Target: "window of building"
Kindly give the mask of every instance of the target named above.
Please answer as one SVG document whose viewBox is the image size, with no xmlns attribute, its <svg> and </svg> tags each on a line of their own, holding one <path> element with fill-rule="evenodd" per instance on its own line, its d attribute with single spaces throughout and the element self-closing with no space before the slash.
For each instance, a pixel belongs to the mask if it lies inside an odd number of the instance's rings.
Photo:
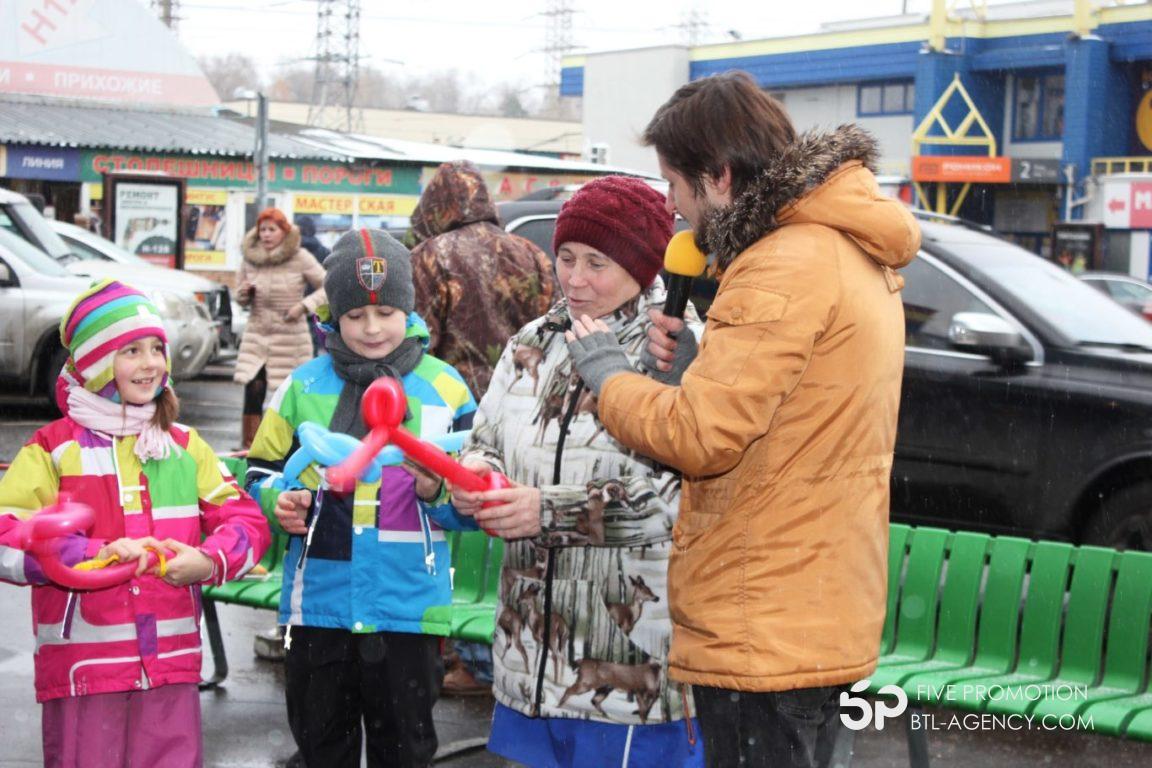
<svg viewBox="0 0 1152 768">
<path fill-rule="evenodd" d="M 901 81 L 897 82 L 871 83 L 858 85 L 858 95 L 857 116 L 878 116 L 911 114 L 914 110 L 914 83 L 910 81 Z"/>
<path fill-rule="evenodd" d="M 1064 74 L 1019 76 L 1015 81 L 1013 120 L 1013 139 L 1018 141 L 1041 140 L 1061 140 L 1063 131 L 1064 93 Z"/>
</svg>

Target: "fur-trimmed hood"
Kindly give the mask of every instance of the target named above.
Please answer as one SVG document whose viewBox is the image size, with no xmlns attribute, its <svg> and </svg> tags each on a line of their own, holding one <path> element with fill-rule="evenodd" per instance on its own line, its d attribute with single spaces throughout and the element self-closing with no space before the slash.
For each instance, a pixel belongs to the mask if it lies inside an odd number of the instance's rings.
<svg viewBox="0 0 1152 768">
<path fill-rule="evenodd" d="M 892 205 L 904 205 L 881 194 L 874 176 L 878 142 L 865 130 L 851 123 L 827 132 L 811 130 L 801 135 L 780 157 L 766 167 L 755 181 L 729 205 L 712 211 L 702 231 L 704 250 L 715 255 L 722 270 L 754 243 L 786 224 L 818 223 L 844 232 L 878 263 L 894 269 L 905 265 L 913 258 L 920 239 L 913 221 L 910 229 L 907 216 L 892 215 Z"/>
<path fill-rule="evenodd" d="M 260 244 L 258 228 L 254 227 L 246 233 L 242 242 L 242 251 L 244 259 L 255 266 L 273 266 L 287 261 L 301 249 L 301 234 L 299 228 L 293 225 L 281 243 L 270 253 Z"/>
</svg>

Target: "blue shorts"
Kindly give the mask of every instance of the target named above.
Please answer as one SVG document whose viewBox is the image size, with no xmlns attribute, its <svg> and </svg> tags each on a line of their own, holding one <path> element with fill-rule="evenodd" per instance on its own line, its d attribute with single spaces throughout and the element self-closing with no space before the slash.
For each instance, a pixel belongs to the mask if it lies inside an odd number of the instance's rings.
<svg viewBox="0 0 1152 768">
<path fill-rule="evenodd" d="M 695 717 L 691 722 L 692 743 L 686 721 L 631 726 L 571 718 L 530 718 L 497 702 L 488 747 L 491 752 L 534 768 L 561 768 L 595 766 L 630 768 L 704 768 L 703 744 Z"/>
</svg>

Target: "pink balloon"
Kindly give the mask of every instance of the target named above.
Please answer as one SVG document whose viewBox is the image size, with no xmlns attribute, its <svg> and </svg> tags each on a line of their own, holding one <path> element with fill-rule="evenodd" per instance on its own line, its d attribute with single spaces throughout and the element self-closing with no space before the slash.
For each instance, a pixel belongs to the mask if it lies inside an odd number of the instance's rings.
<svg viewBox="0 0 1152 768">
<path fill-rule="evenodd" d="M 59 559 L 59 551 L 64 537 L 85 533 L 94 523 L 94 515 L 91 508 L 84 504 L 73 501 L 63 494 L 56 504 L 49 506 L 23 523 L 21 538 L 24 549 L 33 553 L 46 577 L 59 586 L 77 590 L 93 590 L 102 589 L 124 583 L 133 577 L 138 566 L 136 561 L 89 570 L 77 570 L 62 563 Z M 148 551 L 148 568 L 153 567 L 160 559 L 155 551 Z"/>
</svg>

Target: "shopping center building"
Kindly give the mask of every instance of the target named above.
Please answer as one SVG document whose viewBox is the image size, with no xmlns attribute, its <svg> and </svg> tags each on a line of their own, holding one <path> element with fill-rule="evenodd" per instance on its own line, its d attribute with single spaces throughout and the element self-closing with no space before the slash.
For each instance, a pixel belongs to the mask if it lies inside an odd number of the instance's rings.
<svg viewBox="0 0 1152 768">
<path fill-rule="evenodd" d="M 1056 259 L 1072 248 L 1083 266 L 1148 276 L 1152 211 L 1152 3 L 1099 6 L 1087 0 L 1039 1 L 992 6 L 935 0 L 932 13 L 837 23 L 809 35 L 689 47 L 677 46 L 597 53 L 565 59 L 561 95 L 583 97 L 585 138 L 613 163 L 655 172 L 655 158 L 636 141 L 657 107 L 681 84 L 719 73 L 742 69 L 783 102 L 800 130 L 857 122 L 875 134 L 881 146 L 880 174 L 920 206 L 987 224 L 1041 255 Z"/>
</svg>

